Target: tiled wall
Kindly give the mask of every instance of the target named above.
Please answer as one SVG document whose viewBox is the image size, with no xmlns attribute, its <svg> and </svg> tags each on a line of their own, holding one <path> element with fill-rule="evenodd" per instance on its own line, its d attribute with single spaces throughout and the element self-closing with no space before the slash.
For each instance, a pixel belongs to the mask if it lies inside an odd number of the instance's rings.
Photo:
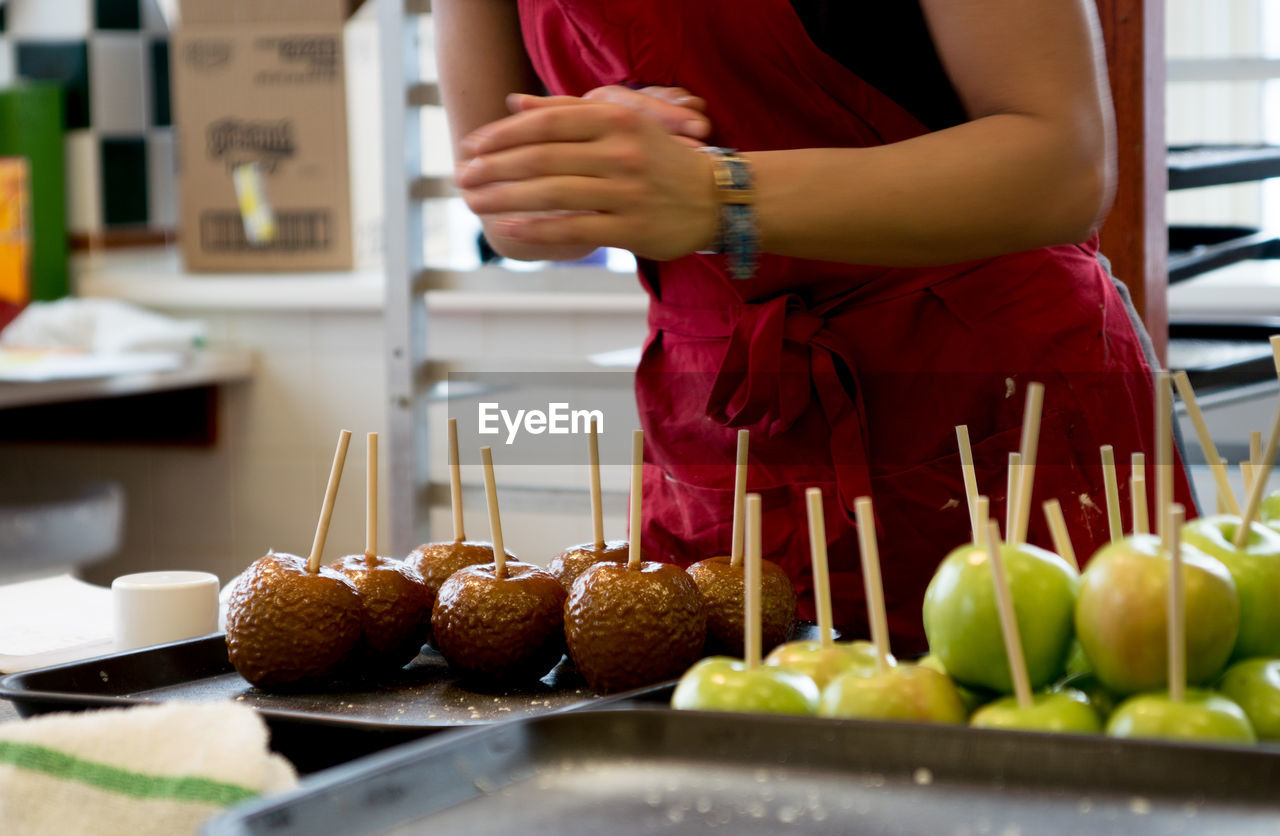
<svg viewBox="0 0 1280 836">
<path fill-rule="evenodd" d="M 169 95 L 168 32 L 154 0 L 6 0 L 0 29 L 0 85 L 16 77 L 60 81 L 66 92 L 66 146 L 69 230 L 73 235 L 95 237 L 106 231 L 125 229 L 173 230 L 176 225 L 176 164 Z"/>
</svg>

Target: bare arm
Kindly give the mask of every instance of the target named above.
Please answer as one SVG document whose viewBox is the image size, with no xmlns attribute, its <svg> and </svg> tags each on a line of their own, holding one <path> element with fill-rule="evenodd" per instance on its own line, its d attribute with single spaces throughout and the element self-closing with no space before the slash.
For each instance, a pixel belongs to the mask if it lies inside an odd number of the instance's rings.
<svg viewBox="0 0 1280 836">
<path fill-rule="evenodd" d="M 952 262 L 1085 239 L 1107 211 L 1114 189 L 1114 130 L 1100 41 L 1092 0 L 1028 3 L 1023 0 L 922 0 L 940 56 L 973 121 L 903 142 L 868 149 L 756 153 L 762 249 L 779 254 L 891 265 L 914 265 Z"/>
<path fill-rule="evenodd" d="M 505 99 L 511 93 L 539 93 L 541 86 L 523 46 L 516 0 L 435 0 L 432 7 L 442 101 L 447 111 L 455 159 L 458 165 L 464 165 L 471 156 L 461 148 L 462 139 L 476 129 L 510 115 Z M 595 248 L 585 244 L 554 246 L 521 243 L 504 238 L 494 217 L 481 215 L 487 237 L 496 250 L 506 257 L 529 260 L 579 258 Z"/>
<path fill-rule="evenodd" d="M 1023 0 L 921 0 L 940 54 L 972 120 L 963 125 L 883 147 L 754 152 L 762 249 L 773 253 L 856 263 L 906 266 L 949 263 L 1037 247 L 1084 240 L 1105 212 L 1114 189 L 1112 115 L 1092 0 L 1027 3 Z M 679 158 L 694 154 L 631 120 L 580 108 L 545 108 L 488 125 L 466 141 L 469 151 L 484 158 L 459 177 L 474 210 L 483 213 L 545 208 L 591 210 L 594 214 L 528 218 L 509 224 L 506 231 L 513 239 L 542 244 L 598 243 L 624 247 L 654 258 L 672 258 L 707 245 L 707 226 L 669 208 L 682 200 L 694 212 L 714 212 L 698 162 Z M 674 223 L 648 211 L 648 206 L 665 211 Z"/>
</svg>

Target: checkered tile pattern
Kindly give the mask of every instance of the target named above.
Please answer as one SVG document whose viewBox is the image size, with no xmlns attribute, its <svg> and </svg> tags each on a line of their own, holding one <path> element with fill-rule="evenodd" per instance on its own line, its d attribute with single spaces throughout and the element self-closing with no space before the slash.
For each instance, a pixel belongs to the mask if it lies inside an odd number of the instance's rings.
<svg viewBox="0 0 1280 836">
<path fill-rule="evenodd" d="M 176 165 L 170 103 L 168 34 L 156 0 L 0 0 L 0 86 L 25 78 L 57 81 L 64 86 L 69 233 L 91 237 L 115 229 L 173 230 L 176 226 Z"/>
</svg>

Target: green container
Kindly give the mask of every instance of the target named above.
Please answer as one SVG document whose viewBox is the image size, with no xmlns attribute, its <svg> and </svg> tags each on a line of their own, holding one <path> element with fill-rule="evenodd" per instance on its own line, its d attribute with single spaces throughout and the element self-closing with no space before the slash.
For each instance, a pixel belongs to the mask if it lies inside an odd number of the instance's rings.
<svg viewBox="0 0 1280 836">
<path fill-rule="evenodd" d="M 29 169 L 32 247 L 31 270 L 31 299 L 44 301 L 55 300 L 68 294 L 69 273 L 63 130 L 62 88 L 53 84 L 24 82 L 14 87 L 0 89 L 0 156 L 26 157 Z"/>
</svg>

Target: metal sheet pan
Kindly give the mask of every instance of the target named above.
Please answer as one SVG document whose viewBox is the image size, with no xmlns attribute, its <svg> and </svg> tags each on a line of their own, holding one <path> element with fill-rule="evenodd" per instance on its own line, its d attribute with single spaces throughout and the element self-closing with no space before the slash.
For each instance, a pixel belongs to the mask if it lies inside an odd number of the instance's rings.
<svg viewBox="0 0 1280 836">
<path fill-rule="evenodd" d="M 1275 750 L 1112 740 L 1104 737 L 981 731 L 966 728 L 671 711 L 632 705 L 628 709 L 551 715 L 421 741 L 313 776 L 292 794 L 245 804 L 208 824 L 206 836 L 317 836 L 331 833 L 404 834 L 555 834 L 706 833 L 721 829 L 732 834 L 823 833 L 1036 836 L 1043 834 L 1274 834 L 1280 831 L 1280 754 Z"/>
</svg>

